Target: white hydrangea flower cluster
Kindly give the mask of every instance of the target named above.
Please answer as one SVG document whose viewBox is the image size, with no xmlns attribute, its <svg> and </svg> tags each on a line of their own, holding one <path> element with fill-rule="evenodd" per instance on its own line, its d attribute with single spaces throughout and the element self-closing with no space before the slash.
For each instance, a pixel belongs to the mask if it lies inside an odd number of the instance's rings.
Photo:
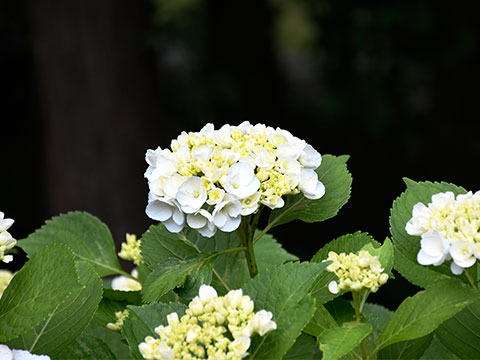
<svg viewBox="0 0 480 360">
<path fill-rule="evenodd" d="M 9 284 L 12 279 L 14 275 L 11 271 L 8 270 L 0 269 L 0 299 L 2 296 L 4 291 Z"/>
<path fill-rule="evenodd" d="M 6 345 L 0 344 L 0 359 L 3 360 L 50 360 L 50 357 L 46 355 L 36 355 L 29 352 L 30 351 L 22 350 L 11 349 Z"/>
<path fill-rule="evenodd" d="M 121 250 L 118 254 L 119 257 L 125 260 L 133 261 L 134 264 L 137 265 L 143 264 L 143 258 L 141 254 L 141 240 L 137 240 L 136 235 L 126 233 L 126 242 L 121 243 Z"/>
<path fill-rule="evenodd" d="M 344 253 L 337 254 L 336 252 L 330 251 L 326 260 L 333 262 L 326 267 L 327 271 L 336 273 L 339 281 L 332 281 L 328 284 L 328 288 L 331 293 L 336 294 L 341 290 L 354 291 L 358 292 L 365 288 L 372 292 L 376 292 L 380 286 L 386 283 L 388 279 L 388 274 L 384 273 L 377 256 L 372 256 L 367 250 L 361 250 L 357 255 L 353 253 L 348 254 Z"/>
<path fill-rule="evenodd" d="M 310 145 L 285 130 L 269 127 L 262 124 L 253 125 L 246 121 L 237 126 L 225 125 L 215 131 L 213 124 L 208 124 L 198 132 L 182 133 L 171 143 L 170 148 L 153 150 L 149 149 L 146 153 L 146 161 L 149 166 L 145 173 L 149 186 L 149 199 L 146 212 L 149 217 L 163 223 L 170 232 L 180 232 L 186 223 L 192 228 L 197 229 L 203 236 L 212 237 L 218 229 L 227 233 L 236 230 L 240 224 L 242 216 L 246 216 L 256 212 L 262 204 L 272 209 L 284 207 L 283 195 L 303 193 L 305 197 L 312 200 L 321 198 L 325 192 L 325 186 L 319 181 L 315 169 L 321 164 L 321 155 Z"/>
<path fill-rule="evenodd" d="M 217 360 L 238 360 L 247 356 L 251 341 L 250 337 L 257 333 L 261 336 L 276 328 L 276 324 L 272 319 L 272 312 L 262 310 L 254 313 L 254 304 L 250 297 L 243 294 L 242 290 L 232 290 L 224 296 L 220 297 L 212 286 L 202 285 L 199 291 L 199 295 L 191 301 L 185 315 L 179 320 L 177 313 L 172 313 L 167 316 L 168 326 L 158 326 L 155 330 L 159 338 L 148 336 L 139 346 L 139 350 L 144 358 L 148 360 L 158 359 L 167 360 L 181 359 L 186 360 L 202 359 Z"/>
<path fill-rule="evenodd" d="M 7 231 L 14 222 L 13 219 L 4 218 L 4 213 L 0 211 L 0 262 L 10 263 L 13 259 L 13 255 L 5 255 L 5 251 L 12 249 L 16 245 L 16 241 L 11 235 L 8 231 Z"/>
<path fill-rule="evenodd" d="M 439 266 L 447 260 L 452 260 L 450 267 L 452 273 L 458 275 L 462 273 L 464 269 L 472 266 L 480 256 L 480 191 L 473 193 L 460 194 L 455 197 L 453 192 L 449 191 L 432 195 L 431 202 L 427 205 L 420 202 L 414 205 L 411 218 L 407 223 L 405 229 L 408 234 L 421 237 L 420 243 L 421 247 L 417 255 L 418 264 Z"/>
</svg>

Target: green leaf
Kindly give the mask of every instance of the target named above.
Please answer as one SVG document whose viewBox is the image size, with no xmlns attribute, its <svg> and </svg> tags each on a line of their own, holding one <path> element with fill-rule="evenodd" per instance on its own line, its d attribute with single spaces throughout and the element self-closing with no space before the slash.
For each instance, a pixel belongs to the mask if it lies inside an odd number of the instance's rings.
<svg viewBox="0 0 480 360">
<path fill-rule="evenodd" d="M 347 354 L 361 343 L 362 340 L 371 332 L 372 328 L 371 324 L 356 322 L 348 322 L 339 327 L 327 330 L 319 337 L 320 349 L 323 353 L 323 360 L 336 360 Z"/>
<path fill-rule="evenodd" d="M 397 342 L 419 338 L 424 336 L 435 330 L 440 324 L 454 315 L 472 302 L 475 297 L 473 291 L 461 282 L 453 280 L 447 280 L 438 282 L 429 288 L 419 292 L 412 297 L 408 297 L 401 303 L 386 327 L 379 341 L 379 350 L 389 345 Z"/>
<path fill-rule="evenodd" d="M 373 244 L 375 248 L 380 248 L 381 245 L 367 233 L 358 231 L 352 234 L 347 234 L 339 237 L 329 242 L 323 247 L 312 257 L 311 262 L 319 263 L 328 258 L 328 254 L 331 250 L 337 253 L 343 253 L 341 252 L 349 253 L 351 252 L 356 253 L 368 244 Z M 324 271 L 317 279 L 312 289 L 312 293 L 319 302 L 325 303 L 339 296 L 346 292 L 341 292 L 338 294 L 332 294 L 328 289 L 328 285 L 332 280 L 336 280 L 337 278 L 335 274 L 327 271 Z"/>
<path fill-rule="evenodd" d="M 283 360 L 306 360 L 321 359 L 321 354 L 316 343 L 316 340 L 311 336 L 305 334 L 301 334 L 296 340 L 293 346 L 284 357 Z"/>
<path fill-rule="evenodd" d="M 324 332 L 329 329 L 338 327 L 338 324 L 332 316 L 324 306 L 317 301 L 315 313 L 313 317 L 306 327 L 304 328 L 303 332 L 313 336 L 318 337 Z"/>
<path fill-rule="evenodd" d="M 138 345 L 142 342 L 144 342 L 146 336 L 158 337 L 154 330 L 158 325 L 167 325 L 167 315 L 173 312 L 178 314 L 179 319 L 185 314 L 186 306 L 182 304 L 176 303 L 165 304 L 159 303 L 148 304 L 140 307 L 136 306 L 127 306 L 130 313 L 128 317 L 124 322 L 123 327 L 123 332 L 126 337 L 131 350 L 131 354 L 135 359 L 144 360 L 138 349 Z"/>
<path fill-rule="evenodd" d="M 157 225 L 152 225 L 143 235 L 141 239 L 141 251 L 143 259 L 149 268 L 153 270 L 166 260 L 170 258 L 185 259 L 189 257 L 194 256 L 200 252 L 188 241 L 183 233 L 176 234 L 168 231 L 162 223 Z"/>
<path fill-rule="evenodd" d="M 407 186 L 407 190 L 403 193 L 394 201 L 390 217 L 390 229 L 394 245 L 394 268 L 399 271 L 401 275 L 414 284 L 424 288 L 437 281 L 450 277 L 454 277 L 449 268 L 449 263 L 445 262 L 442 266 L 425 266 L 418 264 L 416 259 L 420 248 L 420 237 L 408 235 L 405 229 L 406 224 L 412 217 L 412 211 L 415 204 L 421 202 L 427 205 L 431 202 L 431 196 L 437 193 L 451 191 L 455 194 L 465 193 L 466 190 L 453 184 L 433 182 L 418 182 L 405 178 L 404 180 Z M 465 278 L 463 274 L 461 278 Z"/>
<path fill-rule="evenodd" d="M 184 284 L 181 288 L 174 289 L 174 291 L 177 295 L 186 300 L 190 300 L 199 294 L 199 290 L 202 285 L 210 285 L 212 280 L 212 275 L 214 258 L 210 261 L 208 261 L 200 266 L 197 271 L 193 271 L 186 276 Z"/>
<path fill-rule="evenodd" d="M 317 200 L 308 200 L 302 193 L 292 196 L 287 196 L 284 207 L 272 211 L 268 222 L 276 226 L 298 219 L 308 223 L 323 221 L 333 217 L 337 214 L 341 207 L 346 204 L 350 196 L 352 179 L 346 165 L 349 156 L 345 155 L 336 157 L 332 155 L 323 155 L 321 165 L 317 169 L 318 179 L 325 185 L 325 195 L 321 198 Z"/>
<path fill-rule="evenodd" d="M 426 360 L 456 360 L 461 359 L 448 350 L 438 339 L 438 338 L 434 335 L 430 345 L 425 351 L 423 355 L 419 359 Z"/>
<path fill-rule="evenodd" d="M 79 336 L 83 332 L 90 322 L 94 315 L 102 295 L 102 282 L 91 265 L 85 262 L 77 263 L 77 271 L 80 283 L 83 287 L 73 291 L 58 307 L 48 315 L 47 319 L 15 341 L 19 346 L 13 347 L 25 349 L 38 354 L 46 354 L 53 357 L 59 354 Z"/>
<path fill-rule="evenodd" d="M 64 245 L 52 245 L 39 250 L 22 268 L 14 277 L 0 300 L 0 342 L 11 340 L 33 328 L 43 321 L 58 307 L 63 303 L 70 294 L 82 287 L 79 283 L 75 267 L 74 256 L 70 248 Z"/>
<path fill-rule="evenodd" d="M 453 317 L 441 324 L 435 333 L 438 338 L 445 347 L 463 359 L 476 359 L 480 358 L 480 301 L 477 294 L 477 300 L 458 313 Z"/>
<path fill-rule="evenodd" d="M 53 218 L 49 220 L 39 229 L 30 235 L 25 239 L 19 241 L 17 245 L 25 251 L 29 257 L 45 246 L 53 244 L 63 244 L 67 245 L 71 248 L 78 259 L 88 262 L 92 265 L 100 277 L 121 273 L 122 269 L 118 261 L 113 240 L 110 232 L 106 225 L 102 223 L 99 219 L 85 212 L 70 212 Z"/>
<path fill-rule="evenodd" d="M 378 354 L 377 359 L 382 360 L 405 359 L 405 360 L 420 359 L 424 353 L 431 343 L 433 338 L 433 334 L 431 333 L 425 336 L 411 340 L 399 342 L 392 344 L 381 350 Z"/>
<path fill-rule="evenodd" d="M 205 254 L 199 254 L 196 256 L 188 260 L 179 260 L 174 258 L 170 258 L 162 264 L 159 264 L 157 268 L 148 276 L 142 288 L 142 297 L 145 302 L 154 302 L 159 301 L 161 297 L 168 293 L 171 290 L 183 286 L 189 274 L 194 279 L 198 277 L 199 272 L 201 272 L 201 268 L 214 260 L 214 256 Z"/>
<path fill-rule="evenodd" d="M 341 325 L 346 322 L 351 322 L 355 320 L 355 313 L 352 302 L 339 297 L 329 302 L 324 304 L 325 307 L 339 325 Z"/>
<path fill-rule="evenodd" d="M 244 294 L 250 296 L 254 302 L 256 311 L 263 309 L 273 312 L 273 320 L 277 325 L 277 329 L 266 334 L 262 337 L 256 336 L 252 338 L 252 343 L 249 350 L 251 359 L 281 359 L 292 346 L 302 330 L 312 318 L 315 310 L 315 300 L 309 295 L 309 291 L 316 277 L 324 268 L 326 264 L 318 264 L 291 262 L 268 269 L 251 280 L 243 287 Z"/>
<path fill-rule="evenodd" d="M 124 339 L 123 335 L 118 332 L 111 331 L 92 322 L 83 333 L 82 335 L 75 340 L 75 342 L 65 349 L 56 359 L 63 360 L 72 360 L 96 359 L 128 360 L 132 358 L 129 355 L 129 348 Z"/>
</svg>

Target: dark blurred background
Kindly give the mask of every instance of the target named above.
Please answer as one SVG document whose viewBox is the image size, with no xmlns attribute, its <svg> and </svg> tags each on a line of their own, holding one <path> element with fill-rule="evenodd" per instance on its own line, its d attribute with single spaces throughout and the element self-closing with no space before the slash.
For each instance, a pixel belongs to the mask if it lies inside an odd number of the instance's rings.
<svg viewBox="0 0 480 360">
<path fill-rule="evenodd" d="M 354 178 L 351 199 L 335 218 L 319 224 L 290 223 L 272 231 L 286 249 L 307 261 L 323 244 L 340 235 L 359 230 L 368 232 L 381 242 L 389 233 L 388 217 L 393 200 L 406 188 L 401 178 L 452 182 L 474 191 L 479 190 L 478 170 L 480 150 L 478 126 L 479 39 L 478 16 L 473 2 L 409 1 L 249 0 L 237 1 L 213 0 L 3 0 L 0 6 L 1 137 L 0 210 L 16 221 L 10 230 L 18 240 L 25 237 L 53 216 L 73 210 L 85 210 L 98 217 L 109 226 L 119 247 L 127 232 L 141 235 L 152 222 L 144 213 L 147 200 L 145 149 L 167 146 L 182 130 L 197 131 L 207 122 L 236 125 L 245 120 L 284 128 L 313 145 L 321 153 L 352 155 L 347 164 Z M 416 290 L 398 276 L 373 298 L 392 308 Z M 24 259 L 20 253 L 13 264 L 1 266 L 17 269 Z"/>
</svg>

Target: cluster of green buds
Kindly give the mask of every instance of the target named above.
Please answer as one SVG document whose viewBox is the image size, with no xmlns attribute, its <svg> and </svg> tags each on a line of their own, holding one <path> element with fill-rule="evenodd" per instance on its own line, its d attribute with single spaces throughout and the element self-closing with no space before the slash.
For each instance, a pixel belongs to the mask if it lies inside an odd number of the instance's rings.
<svg viewBox="0 0 480 360">
<path fill-rule="evenodd" d="M 367 250 L 361 250 L 357 255 L 353 253 L 342 253 L 338 254 L 332 251 L 328 252 L 328 258 L 324 261 L 332 261 L 327 267 L 327 271 L 332 272 L 338 277 L 338 281 L 332 281 L 328 284 L 328 288 L 331 293 L 335 294 L 343 290 L 360 292 L 363 289 L 367 289 L 371 292 L 376 292 L 380 286 L 386 283 L 388 279 L 388 274 L 384 273 L 377 256 L 372 256 Z"/>
<path fill-rule="evenodd" d="M 272 330 L 276 329 L 276 324 L 272 319 L 272 312 L 262 310 L 254 313 L 254 304 L 250 297 L 243 294 L 242 290 L 232 290 L 224 296 L 219 297 L 213 287 L 206 285 L 201 285 L 198 295 L 191 301 L 185 315 L 180 318 L 176 312 L 167 315 L 168 326 L 161 325 L 154 329 L 160 338 L 149 336 L 139 346 L 139 350 L 144 358 L 148 360 L 159 359 L 169 360 L 178 359 L 190 360 L 199 359 L 215 359 L 238 360 L 247 356 L 251 341 L 250 337 L 257 333 L 261 336 Z"/>
<path fill-rule="evenodd" d="M 133 261 L 134 264 L 138 266 L 138 265 L 143 264 L 143 258 L 141 254 L 141 248 L 140 250 L 141 243 L 141 239 L 137 240 L 136 235 L 126 233 L 126 242 L 121 244 L 121 250 L 118 254 L 120 258 L 125 259 L 123 260 Z"/>
<path fill-rule="evenodd" d="M 116 319 L 117 319 L 115 323 L 107 323 L 106 327 L 111 330 L 114 331 L 121 331 L 123 324 L 124 320 L 128 317 L 129 313 L 128 309 L 123 311 L 121 311 L 115 312 Z"/>
</svg>

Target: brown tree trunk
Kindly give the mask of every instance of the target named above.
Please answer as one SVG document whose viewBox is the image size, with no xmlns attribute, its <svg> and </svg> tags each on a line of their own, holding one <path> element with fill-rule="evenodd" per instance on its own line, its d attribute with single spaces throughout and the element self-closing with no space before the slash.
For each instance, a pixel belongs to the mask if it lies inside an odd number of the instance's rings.
<svg viewBox="0 0 480 360">
<path fill-rule="evenodd" d="M 159 142 L 153 138 L 155 128 L 154 123 L 165 122 L 159 114 L 156 97 L 153 55 L 146 46 L 147 32 L 149 23 L 148 1 L 108 0 L 47 0 L 31 0 L 31 30 L 35 63 L 44 128 L 44 140 L 46 156 L 46 175 L 48 191 L 49 216 L 74 210 L 86 211 L 98 217 L 108 225 L 118 243 L 123 241 L 126 232 L 141 234 L 150 222 L 144 213 L 148 190 L 143 174 L 146 167 L 144 156 L 146 149 Z"/>
</svg>

